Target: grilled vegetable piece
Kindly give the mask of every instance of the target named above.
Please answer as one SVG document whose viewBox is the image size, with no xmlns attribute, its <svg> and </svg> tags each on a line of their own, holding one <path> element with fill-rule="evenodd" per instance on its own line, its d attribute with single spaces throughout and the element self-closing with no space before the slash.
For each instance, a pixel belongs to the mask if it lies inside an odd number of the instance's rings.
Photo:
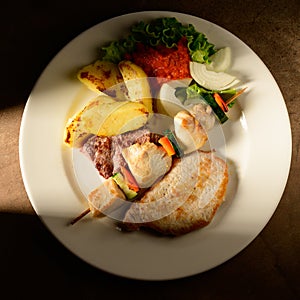
<svg viewBox="0 0 300 300">
<path fill-rule="evenodd" d="M 65 129 L 64 140 L 67 145 L 73 147 L 81 147 L 88 137 L 93 134 L 97 135 L 110 136 L 120 134 L 128 131 L 137 129 L 145 125 L 148 119 L 149 112 L 145 105 L 139 102 L 123 101 L 116 101 L 110 97 L 102 95 L 89 102 L 85 107 L 69 119 Z"/>
<path fill-rule="evenodd" d="M 218 93 L 214 93 L 213 96 L 215 100 L 220 107 L 224 112 L 228 112 L 228 107 L 226 103 Z"/>
<path fill-rule="evenodd" d="M 180 146 L 179 145 L 179 144 L 175 136 L 171 130 L 169 129 L 168 129 L 164 131 L 165 136 L 168 138 L 172 145 L 175 151 L 176 156 L 178 157 L 182 157 L 184 154 L 184 153 Z"/>
<path fill-rule="evenodd" d="M 137 182 L 136 181 L 134 177 L 128 169 L 127 167 L 123 166 L 121 166 L 121 171 L 124 177 L 124 179 L 126 183 L 129 188 L 136 192 L 138 192 L 140 189 Z"/>
<path fill-rule="evenodd" d="M 128 91 L 128 96 L 131 101 L 142 102 L 147 108 L 149 112 L 152 112 L 152 96 L 150 86 L 148 81 L 147 74 L 143 70 L 143 69 L 131 61 L 127 60 L 122 60 L 118 65 L 120 71 Z"/>
<path fill-rule="evenodd" d="M 123 78 L 121 74 L 117 65 L 111 62 L 98 60 L 93 63 L 83 67 L 78 71 L 77 76 L 80 81 L 84 84 L 91 90 L 99 94 L 103 92 L 111 96 L 116 98 L 125 100 L 127 92 L 125 85 L 121 83 L 123 83 Z"/>
<path fill-rule="evenodd" d="M 211 107 L 214 112 L 221 123 L 221 124 L 225 123 L 228 119 L 227 115 L 224 112 L 217 103 L 214 98 L 211 94 L 207 94 L 202 97 L 205 99 L 205 100 Z"/>
<path fill-rule="evenodd" d="M 164 136 L 158 140 L 158 144 L 159 142 L 165 150 L 169 156 L 173 156 L 172 155 L 176 154 L 176 152 L 171 142 L 167 136 Z"/>
<path fill-rule="evenodd" d="M 125 181 L 124 176 L 120 173 L 118 172 L 112 176 L 113 180 L 117 183 L 121 190 L 123 191 L 127 198 L 128 199 L 130 200 L 137 196 L 137 192 L 129 188 L 129 187 Z"/>
</svg>

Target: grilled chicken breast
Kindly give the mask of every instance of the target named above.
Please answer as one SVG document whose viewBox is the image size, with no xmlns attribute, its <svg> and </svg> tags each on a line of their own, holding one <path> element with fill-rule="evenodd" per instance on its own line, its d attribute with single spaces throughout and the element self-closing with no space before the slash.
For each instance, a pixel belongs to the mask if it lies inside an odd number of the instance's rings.
<svg viewBox="0 0 300 300">
<path fill-rule="evenodd" d="M 228 179 L 228 171 L 226 162 L 220 158 L 216 157 L 213 152 L 205 152 L 197 151 L 188 155 L 183 159 L 177 160 L 169 173 L 161 180 L 154 185 L 142 198 L 139 202 L 134 203 L 126 213 L 123 223 L 126 229 L 132 230 L 136 230 L 142 227 L 146 227 L 151 228 L 165 235 L 180 235 L 208 225 L 213 218 L 218 208 L 224 200 Z"/>
<path fill-rule="evenodd" d="M 174 120 L 175 133 L 178 141 L 183 151 L 187 154 L 193 151 L 200 149 L 204 145 L 208 138 L 206 132 L 201 125 L 189 112 L 185 111 L 180 111 L 175 115 Z"/>
<path fill-rule="evenodd" d="M 213 128 L 216 118 L 212 109 L 210 105 L 209 105 L 203 101 L 201 102 L 196 104 L 192 106 L 192 107 L 189 111 L 194 117 L 201 125 L 206 131 L 208 131 Z"/>
<path fill-rule="evenodd" d="M 136 143 L 127 148 L 123 149 L 122 154 L 125 160 L 129 167 L 131 172 L 138 184 L 142 188 L 148 188 L 152 185 L 161 177 L 168 172 L 171 167 L 172 163 L 172 158 L 168 156 L 166 152 L 163 148 L 156 145 L 150 142 L 147 142 L 143 144 Z"/>
<path fill-rule="evenodd" d="M 88 195 L 88 201 L 91 213 L 95 218 L 103 213 L 106 214 L 114 209 L 115 209 L 123 204 L 123 200 L 127 200 L 124 194 L 113 179 L 114 178 L 110 177 Z"/>
</svg>

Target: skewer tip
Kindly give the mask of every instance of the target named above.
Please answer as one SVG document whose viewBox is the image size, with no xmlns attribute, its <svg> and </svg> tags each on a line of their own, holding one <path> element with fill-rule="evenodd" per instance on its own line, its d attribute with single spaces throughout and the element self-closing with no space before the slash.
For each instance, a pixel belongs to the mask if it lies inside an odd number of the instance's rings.
<svg viewBox="0 0 300 300">
<path fill-rule="evenodd" d="M 72 220 L 70 220 L 72 221 L 68 224 L 73 225 L 76 223 L 86 215 L 89 213 L 90 213 L 90 208 L 87 208 L 87 209 L 82 212 L 82 213 Z"/>
</svg>

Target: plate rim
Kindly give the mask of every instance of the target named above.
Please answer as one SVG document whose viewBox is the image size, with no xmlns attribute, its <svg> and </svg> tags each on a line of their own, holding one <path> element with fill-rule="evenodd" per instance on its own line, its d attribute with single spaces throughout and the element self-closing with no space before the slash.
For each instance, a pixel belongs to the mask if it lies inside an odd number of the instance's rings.
<svg viewBox="0 0 300 300">
<path fill-rule="evenodd" d="M 39 210 L 34 199 L 29 182 L 26 168 L 28 169 L 25 159 L 24 147 L 25 140 L 24 140 L 26 128 L 26 119 L 32 106 L 34 92 L 38 87 L 40 80 L 46 69 L 48 69 L 56 58 L 63 50 L 80 36 L 84 36 L 89 31 L 95 30 L 100 24 L 124 17 L 156 14 L 158 13 L 163 15 L 172 14 L 179 16 L 183 18 L 188 17 L 199 19 L 199 22 L 206 22 L 216 27 L 225 31 L 236 38 L 252 51 L 254 54 L 265 67 L 273 79 L 284 102 L 283 96 L 277 83 L 270 71 L 265 65 L 264 63 L 252 49 L 244 42 L 226 29 L 212 22 L 197 16 L 180 12 L 166 11 L 148 11 L 134 12 L 113 17 L 96 24 L 79 34 L 57 53 L 45 68 L 33 88 L 26 104 L 24 110 L 21 122 L 19 140 L 19 155 L 22 178 L 23 178 L 24 185 L 30 201 L 35 211 L 39 217 L 44 223 L 51 233 L 68 249 L 77 256 L 73 249 L 70 249 L 66 243 L 61 237 L 54 233 L 52 228 L 49 225 L 49 221 L 39 214 Z M 289 131 L 289 143 L 287 153 L 289 157 L 287 160 L 288 164 L 286 167 L 286 173 L 283 177 L 285 178 L 285 182 L 282 183 L 283 188 L 281 193 L 278 197 L 279 199 L 272 213 L 268 218 L 263 227 L 261 227 L 259 231 L 249 242 L 245 244 L 232 256 L 229 259 L 233 257 L 249 245 L 268 223 L 270 219 L 276 210 L 281 198 L 287 183 L 291 165 L 292 151 L 292 137 L 289 117 L 286 105 L 283 103 L 285 108 L 285 112 L 287 118 Z M 191 272 L 185 271 L 185 274 L 175 274 L 172 276 L 162 276 L 165 278 L 159 278 L 159 276 L 146 276 L 145 274 L 142 276 L 136 276 L 132 274 L 124 274 L 104 268 L 99 267 L 83 257 L 79 257 L 84 261 L 102 270 L 119 276 L 137 279 L 156 280 L 175 279 L 197 274 L 195 271 Z M 218 263 L 207 270 L 215 267 L 222 263 Z M 204 270 L 200 272 L 206 271 Z"/>
</svg>

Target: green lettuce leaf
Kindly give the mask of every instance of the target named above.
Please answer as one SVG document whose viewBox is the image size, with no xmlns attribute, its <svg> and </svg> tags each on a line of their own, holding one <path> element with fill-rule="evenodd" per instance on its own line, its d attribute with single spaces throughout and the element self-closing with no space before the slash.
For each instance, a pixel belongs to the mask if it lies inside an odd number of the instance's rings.
<svg viewBox="0 0 300 300">
<path fill-rule="evenodd" d="M 126 53 L 132 53 L 136 48 L 136 43 L 142 43 L 154 47 L 161 45 L 171 48 L 176 47 L 179 40 L 184 36 L 187 40 L 187 44 L 191 60 L 203 63 L 210 63 L 209 57 L 216 52 L 213 44 L 209 43 L 206 37 L 203 33 L 197 32 L 193 25 L 189 24 L 185 26 L 175 18 L 169 17 L 167 18 L 157 18 L 148 23 L 141 21 L 131 27 L 130 33 L 126 38 L 117 41 L 113 41 L 108 45 L 101 48 L 103 54 L 102 59 L 117 63 L 124 59 Z"/>
</svg>

